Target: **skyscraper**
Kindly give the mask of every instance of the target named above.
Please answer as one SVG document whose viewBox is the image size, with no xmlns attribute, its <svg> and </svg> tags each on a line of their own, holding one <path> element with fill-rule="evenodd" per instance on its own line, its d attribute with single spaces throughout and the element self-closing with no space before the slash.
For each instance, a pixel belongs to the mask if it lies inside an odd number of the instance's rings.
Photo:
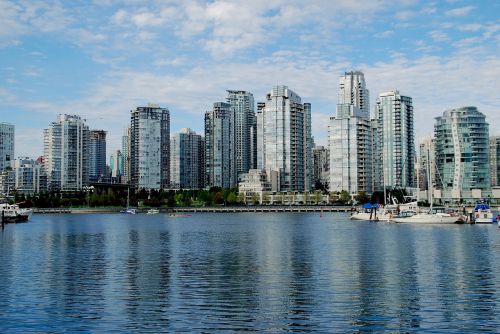
<svg viewBox="0 0 500 334">
<path fill-rule="evenodd" d="M 130 127 L 129 127 L 124 130 L 124 132 L 122 138 L 122 151 L 121 149 L 123 164 L 122 183 L 129 184 L 130 184 L 130 169 L 131 171 L 130 163 L 131 137 L 131 131 Z"/>
<path fill-rule="evenodd" d="M 258 104 L 257 121 L 257 168 L 265 170 L 273 191 L 307 191 L 312 188 L 312 139 L 310 133 L 310 115 L 311 109 L 309 104 L 303 104 L 300 97 L 286 86 L 275 86 L 267 96 L 265 104 Z M 310 168 L 306 173 L 306 167 Z"/>
<path fill-rule="evenodd" d="M 183 128 L 180 132 L 175 134 L 171 139 L 171 163 L 170 167 L 171 183 L 171 188 L 178 189 L 199 189 L 204 187 L 204 171 L 205 167 L 204 162 L 204 142 L 202 136 L 187 128 Z"/>
<path fill-rule="evenodd" d="M 253 147 L 256 123 L 255 116 L 254 98 L 252 93 L 244 91 L 228 90 L 227 104 L 228 102 L 233 109 L 235 117 L 234 124 L 235 148 L 234 156 L 235 160 L 236 175 L 239 178 L 241 174 L 246 173 L 254 166 Z"/>
<path fill-rule="evenodd" d="M 15 178 L 15 188 L 16 192 L 27 195 L 30 195 L 47 191 L 46 177 L 45 172 L 41 164 L 37 163 L 35 160 L 27 158 L 22 159 L 20 158 L 15 160 L 14 159 L 13 167 Z"/>
<path fill-rule="evenodd" d="M 319 182 L 325 186 L 329 183 L 329 179 L 330 179 L 329 175 L 330 157 L 329 149 L 322 146 L 316 146 L 313 150 L 313 185 Z"/>
<path fill-rule="evenodd" d="M 222 102 L 215 102 L 212 111 L 205 112 L 205 171 L 206 185 L 210 187 L 214 187 L 231 188 L 237 184 L 236 166 L 234 156 L 235 149 L 234 122 L 234 111 L 230 104 Z"/>
<path fill-rule="evenodd" d="M 475 107 L 469 106 L 461 108 L 446 110 L 442 116 L 436 118 L 435 129 L 435 145 L 437 169 L 438 173 L 442 178 L 442 182 L 437 182 L 436 188 L 444 190 L 443 197 L 450 197 L 454 199 L 467 198 L 473 197 L 469 194 L 474 189 L 489 190 L 490 186 L 489 152 L 489 125 L 486 121 L 484 115 Z"/>
<path fill-rule="evenodd" d="M 500 136 L 491 136 L 490 139 L 490 172 L 491 186 L 496 187 L 500 186 Z"/>
<path fill-rule="evenodd" d="M 98 182 L 102 178 L 106 176 L 106 131 L 102 130 L 91 130 L 89 133 L 89 182 Z"/>
<path fill-rule="evenodd" d="M 347 72 L 341 77 L 336 116 L 330 119 L 329 134 L 330 162 L 330 191 L 340 191 L 345 190 L 352 194 L 363 192 L 373 192 L 372 169 L 372 134 L 369 110 L 369 95 L 363 72 Z"/>
<path fill-rule="evenodd" d="M 139 107 L 135 110 L 131 111 L 130 162 L 130 169 L 131 185 L 138 189 L 158 189 L 167 188 L 169 184 L 170 153 L 170 119 L 169 110 L 154 104 L 150 104 L 145 107 Z"/>
<path fill-rule="evenodd" d="M 1 171 L 8 167 L 11 167 L 11 163 L 14 159 L 14 147 L 15 129 L 14 125 L 7 123 L 0 123 L 0 171 Z"/>
<path fill-rule="evenodd" d="M 88 150 L 89 132 L 88 127 L 80 117 L 75 115 L 68 115 L 60 114 L 55 122 L 51 123 L 47 129 L 44 129 L 44 165 L 47 176 L 49 190 L 74 191 L 81 190 L 84 185 L 88 184 L 89 171 Z"/>
<path fill-rule="evenodd" d="M 378 126 L 377 147 L 379 151 L 382 168 L 382 183 L 384 187 L 401 188 L 415 187 L 415 162 L 416 154 L 415 150 L 413 113 L 412 98 L 401 95 L 397 90 L 381 94 L 377 100 L 376 109 L 376 115 L 378 122 Z"/>
<path fill-rule="evenodd" d="M 109 165 L 112 181 L 113 182 L 120 182 L 123 175 L 123 169 L 124 161 L 123 156 L 120 150 L 116 150 L 112 155 L 111 153 Z"/>
</svg>

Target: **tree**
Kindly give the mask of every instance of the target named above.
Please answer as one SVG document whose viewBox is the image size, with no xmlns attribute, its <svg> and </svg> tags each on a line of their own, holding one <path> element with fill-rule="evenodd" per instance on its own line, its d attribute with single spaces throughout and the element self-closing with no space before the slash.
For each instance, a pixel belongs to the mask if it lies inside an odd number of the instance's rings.
<svg viewBox="0 0 500 334">
<path fill-rule="evenodd" d="M 254 205 L 258 205 L 260 201 L 259 196 L 257 193 L 253 193 L 252 196 L 252 202 Z"/>
<path fill-rule="evenodd" d="M 263 192 L 262 195 L 262 204 L 269 204 L 270 200 L 270 196 L 268 192 Z"/>
<path fill-rule="evenodd" d="M 236 203 L 238 198 L 237 197 L 235 193 L 234 192 L 230 192 L 228 196 L 227 197 L 227 202 L 230 206 L 231 205 Z"/>
<path fill-rule="evenodd" d="M 348 191 L 344 190 L 342 190 L 339 197 L 339 201 L 344 205 L 348 204 L 351 199 L 351 197 Z"/>
<path fill-rule="evenodd" d="M 359 203 L 365 203 L 369 202 L 369 199 L 367 193 L 365 191 L 361 191 L 355 196 L 355 200 Z"/>
<path fill-rule="evenodd" d="M 321 199 L 321 191 L 317 190 L 315 193 L 314 197 L 315 199 L 315 204 L 318 205 L 320 203 Z"/>
</svg>

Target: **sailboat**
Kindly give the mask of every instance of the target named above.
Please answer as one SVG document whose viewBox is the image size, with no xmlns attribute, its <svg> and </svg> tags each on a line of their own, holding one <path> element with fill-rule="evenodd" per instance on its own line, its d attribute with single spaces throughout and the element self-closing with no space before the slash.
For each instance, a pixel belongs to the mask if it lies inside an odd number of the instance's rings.
<svg viewBox="0 0 500 334">
<path fill-rule="evenodd" d="M 407 212 L 403 215 L 394 217 L 391 221 L 397 223 L 405 223 L 428 224 L 452 224 L 462 222 L 462 217 L 458 215 L 454 215 L 449 213 L 443 212 L 438 212 L 435 210 L 433 210 L 433 187 L 429 187 L 430 181 L 430 177 L 428 177 L 428 186 L 427 188 L 430 193 L 430 211 L 421 213 L 411 212 Z M 430 176 L 430 154 L 428 149 L 427 153 L 428 157 L 428 161 L 427 165 L 428 171 L 427 175 Z"/>
<path fill-rule="evenodd" d="M 130 208 L 130 190 L 128 187 L 127 192 L 127 204 L 126 208 L 120 211 L 120 213 L 125 214 L 137 214 L 137 210 L 133 208 Z"/>
</svg>

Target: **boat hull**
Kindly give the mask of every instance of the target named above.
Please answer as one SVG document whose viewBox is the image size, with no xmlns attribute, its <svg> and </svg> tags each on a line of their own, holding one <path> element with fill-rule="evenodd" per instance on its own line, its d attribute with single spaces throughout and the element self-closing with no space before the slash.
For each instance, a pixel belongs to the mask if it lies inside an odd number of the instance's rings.
<svg viewBox="0 0 500 334">
<path fill-rule="evenodd" d="M 452 224 L 461 223 L 461 217 L 455 216 L 438 215 L 422 214 L 418 214 L 410 217 L 402 217 L 400 218 L 396 217 L 391 220 L 391 222 L 400 223 L 427 224 Z"/>
</svg>

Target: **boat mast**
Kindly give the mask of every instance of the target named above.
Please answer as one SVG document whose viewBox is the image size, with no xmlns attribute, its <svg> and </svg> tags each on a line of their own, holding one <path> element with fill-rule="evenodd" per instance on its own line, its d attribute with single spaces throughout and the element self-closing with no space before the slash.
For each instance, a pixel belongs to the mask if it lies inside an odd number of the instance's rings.
<svg viewBox="0 0 500 334">
<path fill-rule="evenodd" d="M 128 210 L 129 206 L 130 192 L 130 188 L 127 188 L 127 203 L 126 207 Z"/>
<path fill-rule="evenodd" d="M 430 212 L 432 212 L 433 206 L 433 186 L 431 186 L 432 180 L 431 180 L 430 155 L 430 151 L 428 147 L 427 152 L 427 182 L 427 187 L 428 193 L 429 191 L 428 197 L 430 201 Z"/>
</svg>

